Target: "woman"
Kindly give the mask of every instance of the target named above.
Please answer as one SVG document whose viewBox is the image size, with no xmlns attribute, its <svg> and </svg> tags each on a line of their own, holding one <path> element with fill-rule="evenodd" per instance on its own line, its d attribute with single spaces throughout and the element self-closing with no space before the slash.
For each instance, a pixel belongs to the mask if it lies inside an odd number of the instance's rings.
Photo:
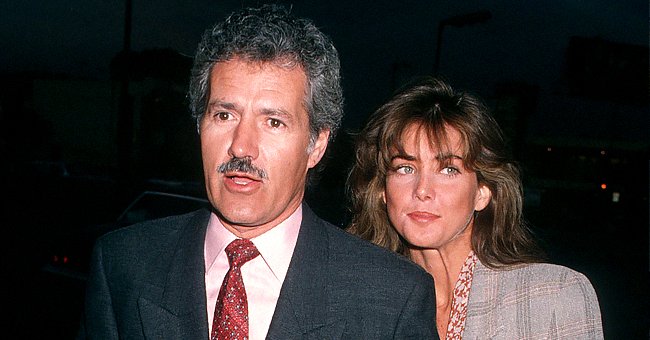
<svg viewBox="0 0 650 340">
<path fill-rule="evenodd" d="M 349 231 L 382 246 L 407 256 L 420 265 L 434 277 L 437 309 L 437 328 L 441 339 L 480 339 L 603 338 L 599 305 L 593 288 L 585 276 L 566 267 L 542 263 L 543 256 L 522 220 L 522 187 L 517 166 L 508 158 L 501 130 L 484 105 L 474 96 L 454 90 L 442 80 L 426 78 L 409 85 L 376 111 L 360 135 L 357 143 L 356 160 L 348 180 L 354 215 Z"/>
</svg>

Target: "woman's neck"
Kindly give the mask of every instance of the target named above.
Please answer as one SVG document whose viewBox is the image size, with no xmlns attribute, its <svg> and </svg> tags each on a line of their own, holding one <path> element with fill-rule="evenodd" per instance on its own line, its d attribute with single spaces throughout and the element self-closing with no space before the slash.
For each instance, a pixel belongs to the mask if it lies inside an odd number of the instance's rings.
<svg viewBox="0 0 650 340">
<path fill-rule="evenodd" d="M 425 269 L 434 278 L 436 301 L 437 317 L 437 325 L 441 340 L 445 336 L 453 299 L 453 291 L 457 280 L 464 263 L 471 249 L 471 245 L 468 241 L 467 244 L 462 246 L 456 245 L 452 247 L 437 249 L 410 249 L 410 256 L 413 261 Z"/>
<path fill-rule="evenodd" d="M 410 249 L 410 256 L 413 261 L 422 267 L 433 276 L 435 284 L 437 303 L 438 306 L 447 304 L 451 305 L 451 299 L 453 296 L 453 290 L 461 269 L 471 249 L 469 245 L 466 247 L 455 247 L 452 249 Z"/>
</svg>

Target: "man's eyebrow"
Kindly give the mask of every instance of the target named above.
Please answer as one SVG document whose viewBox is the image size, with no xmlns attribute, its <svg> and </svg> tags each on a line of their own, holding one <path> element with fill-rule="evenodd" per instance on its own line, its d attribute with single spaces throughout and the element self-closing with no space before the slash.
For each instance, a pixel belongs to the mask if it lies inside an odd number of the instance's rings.
<svg viewBox="0 0 650 340">
<path fill-rule="evenodd" d="M 235 110 L 237 109 L 237 105 L 233 103 L 219 100 L 214 100 L 208 104 L 208 108 L 207 112 L 213 112 L 218 109 Z M 281 108 L 265 108 L 261 110 L 261 114 L 268 116 L 280 116 L 288 118 L 292 116 L 288 111 Z"/>
<path fill-rule="evenodd" d="M 236 109 L 236 105 L 232 103 L 219 100 L 213 100 L 215 101 L 211 101 L 208 105 L 207 112 L 212 112 L 217 109 L 220 108 L 230 110 L 234 110 Z"/>
<path fill-rule="evenodd" d="M 261 110 L 261 114 L 268 116 L 280 116 L 288 118 L 291 118 L 292 116 L 288 111 L 281 108 L 274 108 L 276 109 L 269 108 L 265 108 Z"/>
</svg>

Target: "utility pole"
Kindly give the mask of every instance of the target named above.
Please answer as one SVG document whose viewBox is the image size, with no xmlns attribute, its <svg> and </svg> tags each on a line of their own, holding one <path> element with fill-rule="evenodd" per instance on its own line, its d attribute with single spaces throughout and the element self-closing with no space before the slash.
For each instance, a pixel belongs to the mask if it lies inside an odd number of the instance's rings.
<svg viewBox="0 0 650 340">
<path fill-rule="evenodd" d="M 133 129 L 134 125 L 133 118 L 133 101 L 129 93 L 129 76 L 131 44 L 132 3 L 132 0 L 125 0 L 125 7 L 124 30 L 122 56 L 122 63 L 117 65 L 118 69 L 120 87 L 119 91 L 117 129 L 117 141 L 118 175 L 120 181 L 130 181 L 132 174 L 133 134 Z"/>
<path fill-rule="evenodd" d="M 441 20 L 438 25 L 437 40 L 434 67 L 434 75 L 437 75 L 439 71 L 439 67 L 441 50 L 443 33 L 446 26 L 460 27 L 482 23 L 490 19 L 492 16 L 491 12 L 487 10 L 482 10 L 475 12 L 454 16 Z"/>
</svg>

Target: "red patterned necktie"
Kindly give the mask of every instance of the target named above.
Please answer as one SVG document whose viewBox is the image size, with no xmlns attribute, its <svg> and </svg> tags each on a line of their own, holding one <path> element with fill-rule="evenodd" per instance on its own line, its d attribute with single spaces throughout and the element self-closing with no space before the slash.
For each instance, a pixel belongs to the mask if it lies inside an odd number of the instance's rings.
<svg viewBox="0 0 650 340">
<path fill-rule="evenodd" d="M 229 244 L 225 249 L 230 264 L 230 268 L 227 273 L 220 289 L 215 309 L 211 334 L 211 340 L 238 339 L 248 339 L 248 309 L 246 293 L 240 270 L 242 265 L 259 255 L 259 252 L 253 243 L 247 239 L 236 239 Z"/>
</svg>

